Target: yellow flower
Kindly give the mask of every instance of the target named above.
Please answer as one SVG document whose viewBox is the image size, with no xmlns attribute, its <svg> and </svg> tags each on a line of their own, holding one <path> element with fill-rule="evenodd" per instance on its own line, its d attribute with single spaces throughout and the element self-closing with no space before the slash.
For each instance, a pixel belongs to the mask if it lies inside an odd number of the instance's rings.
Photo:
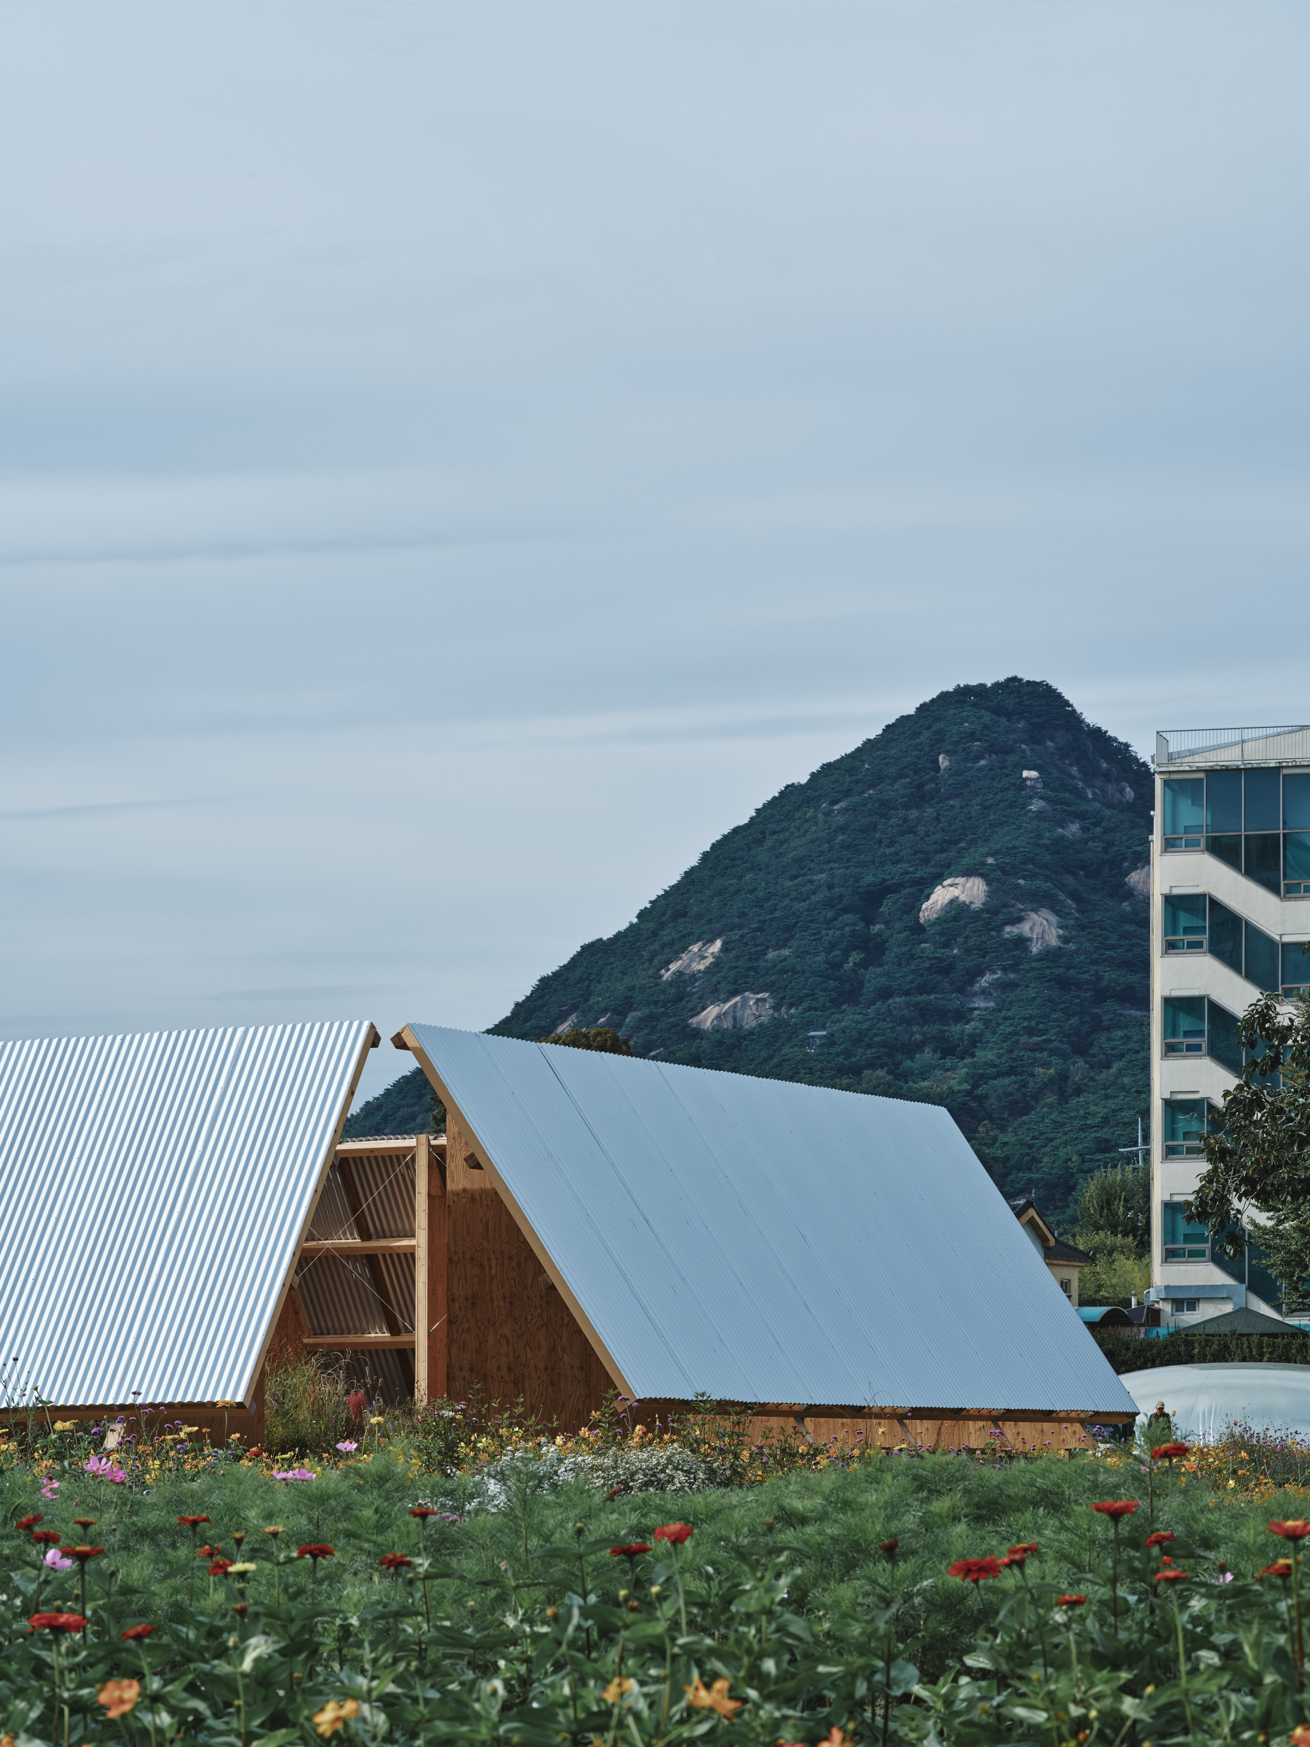
<svg viewBox="0 0 1310 1747">
<path fill-rule="evenodd" d="M 140 1692 L 140 1682 L 134 1679 L 110 1679 L 97 1694 L 98 1703 L 105 1707 L 108 1719 L 115 1719 L 131 1712 L 137 1703 Z"/>
<path fill-rule="evenodd" d="M 54 1422 L 53 1429 L 57 1432 L 61 1432 L 70 1431 L 76 1429 L 77 1422 L 72 1420 Z"/>
<path fill-rule="evenodd" d="M 684 1686 L 688 1705 L 695 1708 L 711 1708 L 729 1720 L 742 1706 L 744 1702 L 727 1698 L 731 1680 L 725 1677 L 715 1680 L 710 1689 L 706 1689 L 700 1676 L 696 1675 L 691 1686 Z"/>
<path fill-rule="evenodd" d="M 385 1423 L 383 1416 L 372 1416 L 368 1422 L 372 1425 L 380 1425 Z"/>
<path fill-rule="evenodd" d="M 619 1703 L 624 1695 L 636 1689 L 636 1682 L 629 1678 L 614 1678 L 604 1690 L 604 1697 L 607 1702 L 613 1705 Z"/>
<path fill-rule="evenodd" d="M 359 1714 L 360 1707 L 358 1701 L 351 1697 L 343 1701 L 329 1700 L 321 1710 L 314 1714 L 313 1719 L 318 1734 L 325 1739 Z"/>
<path fill-rule="evenodd" d="M 229 1565 L 229 1574 L 241 1574 L 248 1573 L 257 1569 L 257 1565 L 252 1562 L 240 1562 Z"/>
<path fill-rule="evenodd" d="M 188 1436 L 197 1434 L 200 1429 L 198 1426 L 183 1426 L 181 1429 L 183 1435 Z"/>
</svg>

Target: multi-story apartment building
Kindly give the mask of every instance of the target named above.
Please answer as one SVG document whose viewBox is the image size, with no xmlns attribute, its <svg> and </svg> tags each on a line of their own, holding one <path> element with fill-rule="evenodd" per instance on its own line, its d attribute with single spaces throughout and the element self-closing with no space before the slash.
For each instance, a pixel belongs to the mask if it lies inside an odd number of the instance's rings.
<svg viewBox="0 0 1310 1747">
<path fill-rule="evenodd" d="M 1169 732 L 1157 734 L 1155 815 L 1152 849 L 1152 1132 L 1153 1242 L 1151 1299 L 1180 1327 L 1244 1304 L 1276 1316 L 1278 1289 L 1253 1248 L 1237 1263 L 1215 1255 L 1208 1232 L 1187 1222 L 1183 1208 L 1202 1171 L 1201 1139 L 1243 1067 L 1237 1020 L 1259 993 L 1268 989 L 1292 996 L 1310 982 L 1310 832 L 1310 726 Z"/>
</svg>

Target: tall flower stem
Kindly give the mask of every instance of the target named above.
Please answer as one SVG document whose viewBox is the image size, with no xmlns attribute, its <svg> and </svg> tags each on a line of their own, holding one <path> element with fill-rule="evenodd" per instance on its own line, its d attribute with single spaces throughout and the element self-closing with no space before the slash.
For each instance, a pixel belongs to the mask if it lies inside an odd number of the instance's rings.
<svg viewBox="0 0 1310 1747">
<path fill-rule="evenodd" d="M 688 1631 L 684 1595 L 680 1567 L 680 1557 L 679 1548 L 677 1542 L 671 1542 L 670 1547 L 673 1556 L 675 1580 L 677 1587 L 682 1635 L 686 1638 Z"/>
<path fill-rule="evenodd" d="M 1118 1611 L 1117 1588 L 1118 1554 L 1119 1550 L 1120 1520 L 1116 1515 L 1112 1520 L 1114 1535 L 1112 1553 L 1112 1614 L 1114 1634 L 1117 1640 Z"/>
<path fill-rule="evenodd" d="M 1180 1684 L 1187 1721 L 1189 1739 L 1194 1737 L 1194 1729 L 1188 1689 L 1183 1629 L 1178 1598 L 1176 1592 L 1173 1596 L 1177 1640 Z"/>
<path fill-rule="evenodd" d="M 1292 1584 L 1295 1627 L 1294 1662 L 1297 1688 L 1300 1692 L 1304 1686 L 1304 1646 L 1302 1613 L 1299 1592 L 1299 1568 L 1302 1557 L 1295 1542 L 1292 1547 Z"/>
</svg>

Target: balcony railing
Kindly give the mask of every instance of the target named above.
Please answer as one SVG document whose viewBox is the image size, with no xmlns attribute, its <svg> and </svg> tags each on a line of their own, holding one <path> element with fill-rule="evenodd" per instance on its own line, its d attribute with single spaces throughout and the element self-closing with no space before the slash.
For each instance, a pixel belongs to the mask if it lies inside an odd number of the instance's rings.
<svg viewBox="0 0 1310 1747">
<path fill-rule="evenodd" d="M 1223 766 L 1262 764 L 1310 763 L 1310 725 L 1277 726 L 1157 731 L 1155 768 Z"/>
</svg>

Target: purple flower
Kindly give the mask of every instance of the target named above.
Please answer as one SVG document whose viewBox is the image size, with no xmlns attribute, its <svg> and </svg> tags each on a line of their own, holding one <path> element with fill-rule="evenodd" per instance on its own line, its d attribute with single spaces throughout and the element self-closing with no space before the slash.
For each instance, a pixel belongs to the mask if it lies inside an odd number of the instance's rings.
<svg viewBox="0 0 1310 1747">
<path fill-rule="evenodd" d="M 274 1478 L 283 1481 L 311 1481 L 317 1478 L 316 1474 L 304 1468 L 298 1468 L 274 1473 Z"/>
<path fill-rule="evenodd" d="M 356 1441 L 345 1440 L 337 1443 L 335 1447 L 339 1451 L 346 1453 L 354 1452 L 358 1446 Z"/>
</svg>

